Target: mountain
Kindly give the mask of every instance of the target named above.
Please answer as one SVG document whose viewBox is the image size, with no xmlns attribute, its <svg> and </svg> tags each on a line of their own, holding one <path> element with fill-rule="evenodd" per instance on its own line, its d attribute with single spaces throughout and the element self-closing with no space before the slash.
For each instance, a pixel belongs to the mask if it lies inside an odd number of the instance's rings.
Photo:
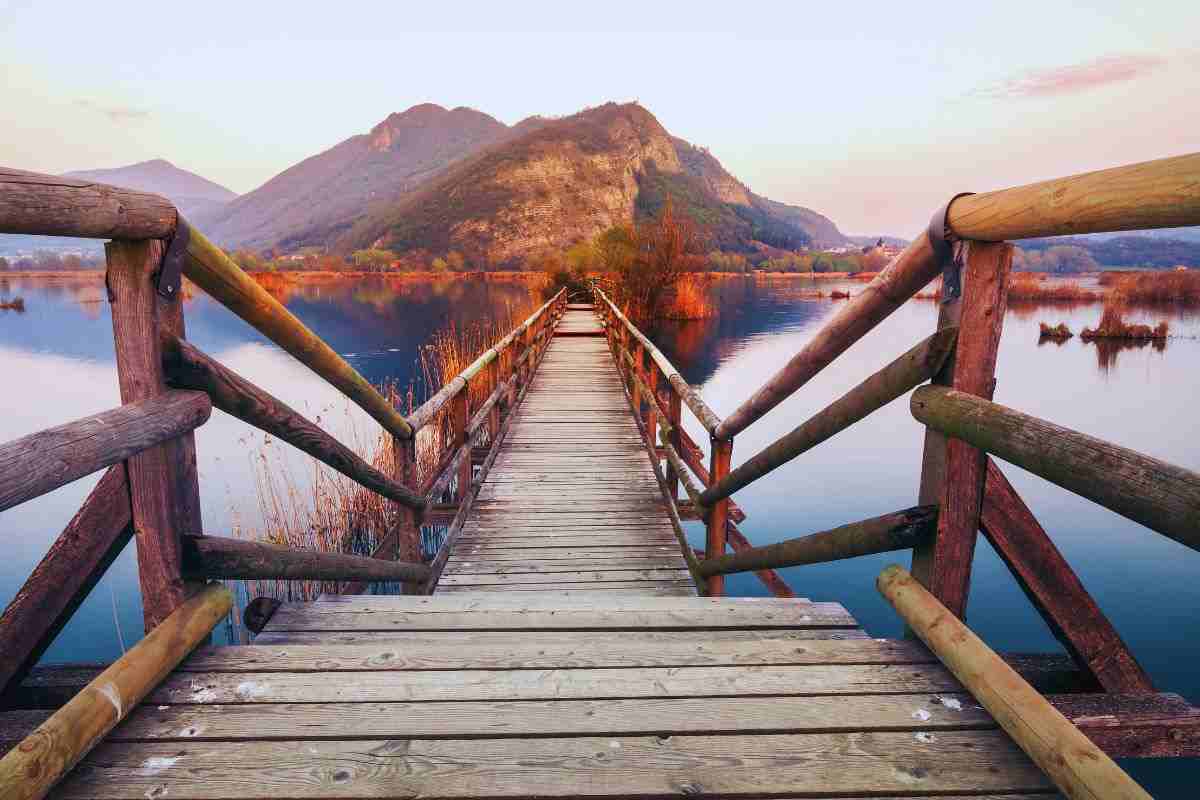
<svg viewBox="0 0 1200 800">
<path fill-rule="evenodd" d="M 235 193 L 224 187 L 191 172 L 179 168 L 164 159 L 155 159 L 117 168 L 74 171 L 64 174 L 69 177 L 109 184 L 163 195 L 172 201 L 185 217 L 190 219 L 215 210 L 237 197 Z"/>
<path fill-rule="evenodd" d="M 422 104 L 387 117 L 368 133 L 353 136 L 330 149 L 298 163 L 217 212 L 194 220 L 209 237 L 228 247 L 295 249 L 307 245 L 322 245 L 347 230 L 369 205 L 390 202 L 404 195 L 460 159 L 511 134 L 509 127 L 486 114 L 464 107 L 448 110 L 435 104 Z M 525 120 L 522 130 L 536 128 L 537 120 Z"/>
<path fill-rule="evenodd" d="M 776 203 L 754 194 L 724 169 L 713 155 L 669 134 L 650 112 L 636 104 L 608 104 L 559 119 L 539 118 L 452 165 L 420 187 L 390 202 L 374 203 L 367 213 L 331 243 L 341 253 L 364 247 L 383 247 L 399 251 L 462 252 L 473 264 L 512 265 L 544 248 L 562 248 L 596 235 L 612 226 L 654 213 L 667 200 L 694 219 L 716 249 L 754 251 L 757 242 L 784 248 L 846 241 L 831 221 L 810 210 Z"/>
</svg>

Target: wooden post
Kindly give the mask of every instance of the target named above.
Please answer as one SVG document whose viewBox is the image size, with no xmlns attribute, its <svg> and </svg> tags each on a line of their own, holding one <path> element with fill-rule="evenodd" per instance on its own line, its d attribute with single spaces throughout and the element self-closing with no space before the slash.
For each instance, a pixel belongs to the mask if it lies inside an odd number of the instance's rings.
<svg viewBox="0 0 1200 800">
<path fill-rule="evenodd" d="M 181 569 L 180 537 L 186 533 L 202 533 L 194 437 L 189 433 L 135 455 L 126 461 L 146 631 L 152 630 L 202 584 L 185 582 Z M 157 276 L 166 247 L 161 240 L 118 241 L 106 243 L 107 272 L 106 277 L 111 307 L 118 378 L 122 403 L 132 403 L 166 393 L 160 337 L 164 331 L 184 339 L 183 312 L 178 292 L 166 299 L 156 290 Z"/>
<path fill-rule="evenodd" d="M 400 503 L 394 503 L 396 515 L 396 539 L 395 560 L 418 564 L 423 562 L 420 531 L 423 513 Z M 415 490 L 418 480 L 416 458 L 415 437 L 406 439 L 392 435 L 392 441 L 394 450 L 393 479 L 405 486 Z M 406 583 L 401 585 L 405 594 L 412 594 L 418 592 L 422 584 L 418 583 Z"/>
<path fill-rule="evenodd" d="M 647 410 L 645 420 L 645 426 L 649 442 L 651 443 L 652 455 L 656 463 L 659 459 L 657 453 L 658 432 L 657 434 L 659 409 L 658 404 L 659 371 L 654 361 L 643 351 L 644 366 L 643 371 L 644 382 L 652 395 L 647 398 Z"/>
<path fill-rule="evenodd" d="M 717 558 L 724 555 L 726 548 L 728 511 L 730 502 L 728 497 L 715 502 L 708 512 L 707 521 L 705 555 L 706 559 Z M 721 440 L 711 438 L 710 472 L 712 484 L 720 480 L 729 472 L 733 443 L 733 439 Z M 724 577 L 720 575 L 708 576 L 708 596 L 719 597 L 724 595 Z"/>
<path fill-rule="evenodd" d="M 504 353 L 498 353 L 496 358 L 487 367 L 489 393 L 490 397 L 501 384 L 502 376 L 501 361 Z M 488 413 L 487 425 L 489 445 L 494 442 L 499 431 L 500 419 L 500 402 L 494 402 Z"/>
<path fill-rule="evenodd" d="M 455 449 L 464 448 L 468 446 L 467 424 L 470 417 L 470 387 L 468 382 L 454 397 L 451 402 L 453 445 Z M 466 457 L 461 459 L 459 464 L 455 494 L 455 502 L 460 502 L 465 497 L 471 481 L 472 473 L 472 464 L 468 453 Z"/>
<path fill-rule="evenodd" d="M 682 401 L 679 394 L 672 385 L 668 383 L 667 388 L 668 403 L 667 407 L 668 441 L 677 452 L 682 453 L 682 442 L 680 430 L 682 411 Z M 675 466 L 669 463 L 667 467 L 666 476 L 667 489 L 672 499 L 677 498 L 680 478 Z"/>
<path fill-rule="evenodd" d="M 636 418 L 640 421 L 642 417 L 642 394 L 639 383 L 633 379 L 634 375 L 640 378 L 642 377 L 642 366 L 644 354 L 644 349 L 640 342 L 635 341 L 630 349 L 631 361 L 628 366 L 628 372 L 629 378 L 628 383 L 632 399 L 633 410 Z"/>
<path fill-rule="evenodd" d="M 965 618 L 974 550 L 977 538 L 986 469 L 986 453 L 958 439 L 927 436 L 919 496 L 920 504 L 939 503 L 937 534 L 931 540 L 914 549 L 913 573 L 956 617 Z M 970 242 L 963 278 L 964 287 L 960 303 L 957 346 L 949 375 L 944 370 L 938 382 L 948 381 L 957 390 L 989 399 L 993 396 L 996 361 L 1005 312 L 1013 246 L 1003 242 Z"/>
</svg>

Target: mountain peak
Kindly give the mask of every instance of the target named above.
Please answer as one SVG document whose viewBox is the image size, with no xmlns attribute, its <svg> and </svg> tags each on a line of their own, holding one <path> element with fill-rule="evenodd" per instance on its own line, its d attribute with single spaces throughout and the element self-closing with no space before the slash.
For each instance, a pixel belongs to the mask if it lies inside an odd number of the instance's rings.
<svg viewBox="0 0 1200 800">
<path fill-rule="evenodd" d="M 370 131 L 368 142 L 369 149 L 376 152 L 393 150 L 400 146 L 409 146 L 417 136 L 453 136 L 460 131 L 502 131 L 507 127 L 488 115 L 471 108 L 461 106 L 451 110 L 433 103 L 423 103 L 411 107 L 401 112 L 393 112 Z"/>
</svg>

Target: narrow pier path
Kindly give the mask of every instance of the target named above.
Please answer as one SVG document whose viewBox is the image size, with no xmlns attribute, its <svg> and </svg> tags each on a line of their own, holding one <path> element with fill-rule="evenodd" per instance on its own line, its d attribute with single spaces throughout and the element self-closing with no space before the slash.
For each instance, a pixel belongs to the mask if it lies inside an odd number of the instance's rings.
<svg viewBox="0 0 1200 800">
<path fill-rule="evenodd" d="M 590 306 L 569 306 L 507 434 L 473 505 L 470 518 L 453 547 L 436 593 L 495 591 L 514 592 L 603 592 L 647 596 L 693 595 L 697 594 L 672 530 L 667 509 L 598 321 Z"/>
</svg>

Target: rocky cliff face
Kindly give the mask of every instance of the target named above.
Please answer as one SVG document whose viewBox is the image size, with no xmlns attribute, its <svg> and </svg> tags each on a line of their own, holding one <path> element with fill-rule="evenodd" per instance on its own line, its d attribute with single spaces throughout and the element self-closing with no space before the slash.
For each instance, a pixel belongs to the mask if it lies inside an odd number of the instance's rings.
<svg viewBox="0 0 1200 800">
<path fill-rule="evenodd" d="M 670 137 L 654 117 L 640 106 L 610 104 L 558 120 L 543 120 L 525 134 L 509 140 L 465 162 L 398 203 L 373 214 L 339 242 L 341 250 L 372 245 L 395 249 L 458 250 L 476 263 L 501 264 L 517 262 L 547 247 L 563 248 L 579 240 L 591 238 L 613 225 L 632 220 L 640 189 L 638 177 L 651 168 L 678 174 L 682 168 Z"/>
</svg>

